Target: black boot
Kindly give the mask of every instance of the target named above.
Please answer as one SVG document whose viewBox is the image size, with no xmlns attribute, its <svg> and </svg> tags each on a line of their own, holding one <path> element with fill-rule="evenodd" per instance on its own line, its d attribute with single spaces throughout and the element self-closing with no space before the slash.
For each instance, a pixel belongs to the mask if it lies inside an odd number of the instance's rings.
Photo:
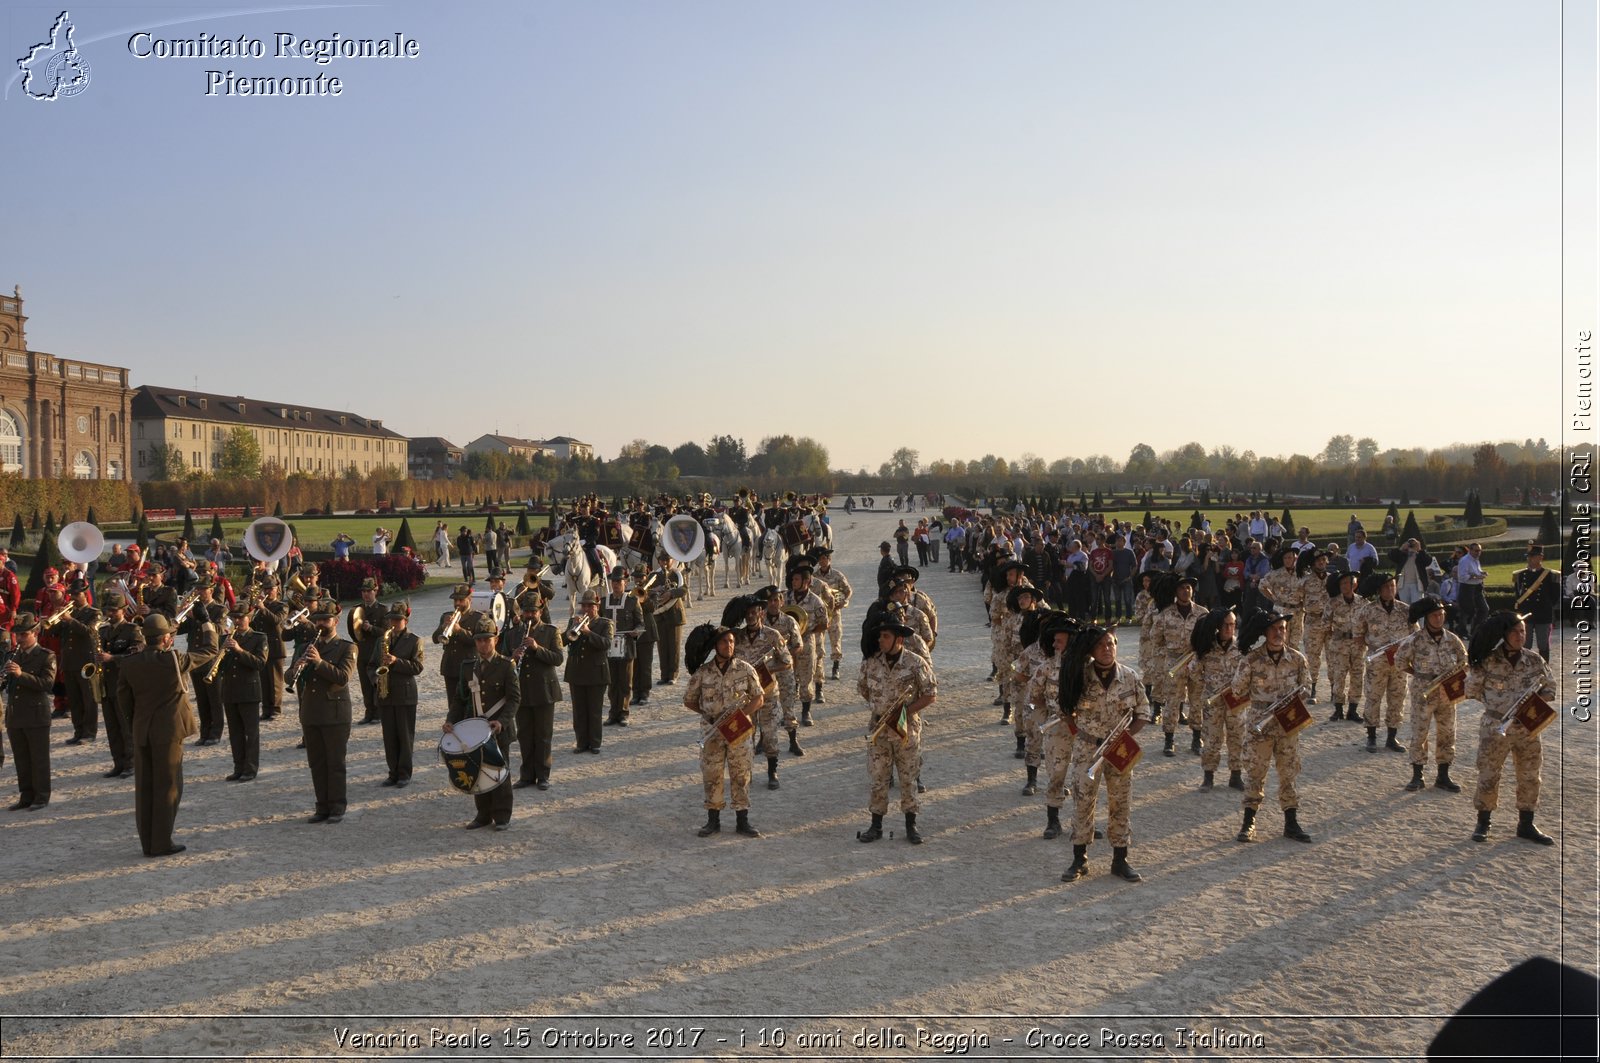
<svg viewBox="0 0 1600 1063">
<path fill-rule="evenodd" d="M 1242 791 L 1245 788 L 1240 771 L 1230 771 L 1227 787 Z"/>
<path fill-rule="evenodd" d="M 1027 766 L 1027 781 L 1025 786 L 1022 791 L 1023 796 L 1033 796 L 1038 793 L 1037 780 L 1038 766 Z"/>
<path fill-rule="evenodd" d="M 1376 727 L 1370 726 L 1366 728 L 1367 732 L 1366 752 L 1373 753 L 1377 751 Z"/>
<path fill-rule="evenodd" d="M 1346 713 L 1345 719 L 1350 722 L 1362 722 L 1362 717 L 1359 711 L 1359 706 L 1357 702 L 1352 701 L 1348 706 Z"/>
<path fill-rule="evenodd" d="M 1025 757 L 1026 735 L 1019 734 L 1015 736 L 1016 740 L 1016 747 L 1014 755 L 1016 759 L 1022 759 Z"/>
<path fill-rule="evenodd" d="M 1175 736 L 1173 732 L 1166 732 L 1164 738 L 1164 744 L 1163 755 L 1169 757 L 1175 757 Z"/>
<path fill-rule="evenodd" d="M 768 775 L 767 788 L 770 790 L 778 790 L 780 787 L 777 771 L 778 767 L 778 758 L 770 755 L 767 759 Z M 744 813 L 740 813 L 741 818 Z"/>
<path fill-rule="evenodd" d="M 1214 786 L 1214 771 L 1204 771 L 1203 778 L 1199 788 L 1202 790 L 1211 790 Z"/>
<path fill-rule="evenodd" d="M 872 814 L 870 827 L 856 834 L 858 841 L 865 843 L 873 842 L 882 838 L 883 834 L 882 829 L 883 816 L 879 814 Z"/>
<path fill-rule="evenodd" d="M 1111 867 L 1112 874 L 1129 882 L 1137 882 L 1142 880 L 1142 876 L 1130 866 L 1127 860 L 1127 846 L 1114 848 L 1114 857 Z"/>
<path fill-rule="evenodd" d="M 1087 861 L 1086 857 L 1087 845 L 1073 845 L 1073 860 L 1062 876 L 1062 882 L 1071 882 L 1087 877 Z"/>
<path fill-rule="evenodd" d="M 713 809 L 707 811 L 707 820 L 703 827 L 698 831 L 698 836 L 702 837 L 706 837 L 720 832 L 720 814 L 719 810 Z"/>
<path fill-rule="evenodd" d="M 1519 811 L 1519 821 L 1516 833 L 1516 837 L 1544 845 L 1554 845 L 1554 839 L 1542 833 L 1533 823 L 1534 811 Z"/>
<path fill-rule="evenodd" d="M 761 836 L 760 832 L 750 824 L 748 817 L 748 810 L 738 810 L 736 814 L 736 833 L 748 837 L 756 838 Z"/>
<path fill-rule="evenodd" d="M 1412 764 L 1413 771 L 1412 778 L 1405 787 L 1406 792 L 1416 792 L 1424 789 L 1423 772 L 1423 765 L 1415 763 Z"/>
<path fill-rule="evenodd" d="M 1333 711 L 1327 722 L 1335 722 L 1344 719 L 1344 706 L 1338 703 L 1334 704 Z"/>
<path fill-rule="evenodd" d="M 1042 836 L 1047 840 L 1051 840 L 1059 836 L 1062 832 L 1059 816 L 1059 808 L 1047 807 L 1047 826 Z"/>
<path fill-rule="evenodd" d="M 803 704 L 800 725 L 805 726 L 814 726 L 811 717 L 809 704 Z"/>
<path fill-rule="evenodd" d="M 1241 828 L 1236 837 L 1238 842 L 1250 842 L 1255 840 L 1256 836 L 1254 826 L 1256 815 L 1256 809 L 1246 808 L 1243 813 L 1243 819 Z"/>
<path fill-rule="evenodd" d="M 999 723 L 1003 724 L 1010 723 L 1012 718 L 1012 711 L 1009 702 L 1002 702 L 1003 710 Z"/>
<path fill-rule="evenodd" d="M 812 702 L 820 705 L 825 703 L 823 691 L 823 685 L 820 681 L 815 684 L 815 695 Z"/>
<path fill-rule="evenodd" d="M 1471 840 L 1480 843 L 1487 841 L 1490 829 L 1492 812 L 1488 811 L 1478 811 L 1477 816 L 1477 823 Z"/>
<path fill-rule="evenodd" d="M 831 680 L 839 680 L 840 666 L 841 662 L 837 660 L 832 662 Z"/>
<path fill-rule="evenodd" d="M 1284 814 L 1285 823 L 1284 828 L 1284 836 L 1300 842 L 1310 842 L 1313 838 L 1301 829 L 1298 823 L 1296 809 L 1285 809 Z"/>
<path fill-rule="evenodd" d="M 905 822 L 905 834 L 907 842 L 911 844 L 921 844 L 924 840 L 916 828 L 916 813 L 908 812 L 904 814 Z"/>
<path fill-rule="evenodd" d="M 804 756 L 804 751 L 800 746 L 797 739 L 797 732 L 796 728 L 789 728 L 787 733 L 789 737 L 789 747 L 788 752 L 795 757 Z"/>
<path fill-rule="evenodd" d="M 1461 788 L 1449 775 L 1449 763 L 1437 765 L 1437 773 L 1435 787 L 1454 793 L 1460 792 Z"/>
<path fill-rule="evenodd" d="M 1192 736 L 1190 752 L 1195 755 L 1200 755 L 1203 748 L 1203 742 L 1200 731 L 1196 729 L 1192 731 Z"/>
<path fill-rule="evenodd" d="M 1313 681 L 1310 694 L 1308 699 L 1311 703 L 1315 703 L 1317 700 L 1317 695 L 1318 691 L 1317 682 Z"/>
<path fill-rule="evenodd" d="M 1406 752 L 1406 747 L 1397 742 L 1397 728 L 1387 728 L 1387 739 L 1385 745 L 1385 749 L 1396 752 Z"/>
</svg>

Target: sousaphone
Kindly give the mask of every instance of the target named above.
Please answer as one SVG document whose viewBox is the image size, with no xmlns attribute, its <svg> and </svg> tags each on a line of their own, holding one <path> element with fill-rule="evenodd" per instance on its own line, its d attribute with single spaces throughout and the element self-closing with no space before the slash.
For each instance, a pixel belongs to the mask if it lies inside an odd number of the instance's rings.
<svg viewBox="0 0 1600 1063">
<path fill-rule="evenodd" d="M 98 559 L 105 546 L 104 534 L 95 525 L 83 521 L 71 523 L 62 528 L 58 535 L 57 545 L 60 553 L 66 560 L 82 564 L 87 564 Z"/>
</svg>

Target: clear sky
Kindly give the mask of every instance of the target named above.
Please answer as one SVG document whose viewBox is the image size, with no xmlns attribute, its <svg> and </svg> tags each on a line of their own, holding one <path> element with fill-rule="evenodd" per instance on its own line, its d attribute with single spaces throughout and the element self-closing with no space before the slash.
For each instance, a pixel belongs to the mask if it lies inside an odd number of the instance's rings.
<svg viewBox="0 0 1600 1063">
<path fill-rule="evenodd" d="M 1561 6 L 1543 2 L 938 2 L 557 2 L 302 5 L 120 2 L 69 7 L 90 82 L 80 94 L 46 103 L 25 98 L 14 60 L 47 36 L 60 7 L 11 2 L 5 12 L 6 241 L 0 247 L 0 287 L 23 286 L 33 349 L 132 367 L 133 381 L 354 409 L 409 435 L 575 435 L 609 456 L 635 436 L 671 446 L 717 434 L 815 436 L 839 468 L 874 467 L 904 444 L 931 458 L 1126 455 L 1140 441 L 1162 450 L 1193 440 L 1271 454 L 1316 453 L 1333 433 L 1373 436 L 1382 447 L 1560 435 Z M 273 56 L 276 35 L 415 38 L 419 58 L 311 60 Z M 340 97 L 207 97 L 208 69 L 247 77 L 340 77 Z M 136 58 L 128 38 L 142 29 L 156 38 L 259 38 L 265 58 Z"/>
</svg>

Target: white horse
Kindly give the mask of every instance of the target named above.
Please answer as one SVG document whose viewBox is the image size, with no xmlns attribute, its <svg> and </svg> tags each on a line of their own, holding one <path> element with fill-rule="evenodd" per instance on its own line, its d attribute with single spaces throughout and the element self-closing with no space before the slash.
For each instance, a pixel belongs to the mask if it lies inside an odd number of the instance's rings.
<svg viewBox="0 0 1600 1063">
<path fill-rule="evenodd" d="M 723 583 L 725 590 L 733 588 L 735 577 L 740 587 L 749 583 L 747 552 L 737 527 L 729 516 L 724 513 L 704 519 L 703 523 L 709 543 L 712 538 L 717 539 L 722 557 Z"/>
<path fill-rule="evenodd" d="M 807 529 L 811 532 L 815 545 L 832 549 L 832 534 L 831 525 L 823 521 L 816 513 L 807 513 L 804 519 Z"/>
<path fill-rule="evenodd" d="M 715 577 L 717 557 L 722 553 L 722 541 L 710 528 L 711 520 L 707 519 L 704 523 L 705 529 L 703 553 L 688 566 L 699 574 L 701 591 L 698 598 L 715 597 Z"/>
<path fill-rule="evenodd" d="M 762 555 L 766 564 L 770 583 L 781 587 L 785 586 L 783 574 L 787 551 L 778 530 L 775 528 L 767 530 L 762 539 Z"/>
<path fill-rule="evenodd" d="M 578 599 L 582 592 L 589 590 L 613 567 L 618 563 L 617 555 L 609 547 L 598 545 L 593 547 L 602 567 L 602 572 L 592 572 L 585 544 L 570 531 L 551 539 L 547 545 L 553 566 L 559 572 L 564 572 L 571 611 L 576 614 L 578 607 Z"/>
</svg>

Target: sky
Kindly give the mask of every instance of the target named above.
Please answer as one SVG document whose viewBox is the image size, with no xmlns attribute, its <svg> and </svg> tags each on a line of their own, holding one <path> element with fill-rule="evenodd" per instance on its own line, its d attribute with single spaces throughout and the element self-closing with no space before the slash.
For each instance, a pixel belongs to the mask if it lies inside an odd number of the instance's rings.
<svg viewBox="0 0 1600 1063">
<path fill-rule="evenodd" d="M 10 148 L 0 289 L 22 286 L 32 350 L 131 367 L 132 381 L 358 411 L 410 436 L 577 436 L 608 457 L 635 437 L 665 444 L 786 434 L 817 438 L 838 468 L 875 467 L 903 445 L 930 459 L 1090 456 L 1199 442 L 1265 454 L 1318 453 L 1331 435 L 1372 436 L 1382 448 L 1562 436 L 1563 358 L 1574 309 L 1594 290 L 1589 259 L 1563 277 L 1564 245 L 1593 241 L 1593 197 L 1563 193 L 1562 3 L 1253 3 L 883 0 L 871 4 L 673 0 L 298 5 L 134 2 L 69 7 L 88 83 L 73 97 L 28 99 L 13 60 L 47 37 L 61 7 L 8 3 L 2 27 L 10 72 L 0 109 Z M 417 57 L 313 60 L 276 55 L 277 35 L 415 40 Z M 211 70 L 247 77 L 339 77 L 340 96 L 207 96 Z M 201 36 L 260 39 L 264 58 L 137 56 L 154 42 Z M 1592 79 L 1593 6 L 1568 2 L 1567 83 Z M 1569 101 L 1567 155 L 1593 158 L 1593 124 Z"/>
</svg>

